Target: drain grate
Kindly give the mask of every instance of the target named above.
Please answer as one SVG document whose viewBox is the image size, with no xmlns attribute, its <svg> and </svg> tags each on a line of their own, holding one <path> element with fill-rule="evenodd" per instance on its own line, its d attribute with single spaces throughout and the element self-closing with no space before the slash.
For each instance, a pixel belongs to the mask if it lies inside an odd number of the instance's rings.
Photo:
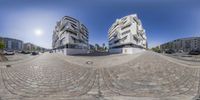
<svg viewBox="0 0 200 100">
<path fill-rule="evenodd" d="M 91 65 L 94 63 L 91 61 L 87 61 L 86 64 Z"/>
<path fill-rule="evenodd" d="M 8 66 L 8 68 L 12 66 L 10 65 L 6 65 L 7 68 Z"/>
</svg>

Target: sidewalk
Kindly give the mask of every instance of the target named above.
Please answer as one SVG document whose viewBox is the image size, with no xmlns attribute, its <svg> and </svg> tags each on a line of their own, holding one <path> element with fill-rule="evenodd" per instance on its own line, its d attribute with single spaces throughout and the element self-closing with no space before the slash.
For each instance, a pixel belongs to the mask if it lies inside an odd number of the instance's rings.
<svg viewBox="0 0 200 100">
<path fill-rule="evenodd" d="M 0 54 L 0 62 L 5 61 L 9 60 L 4 56 L 5 55 Z"/>
</svg>

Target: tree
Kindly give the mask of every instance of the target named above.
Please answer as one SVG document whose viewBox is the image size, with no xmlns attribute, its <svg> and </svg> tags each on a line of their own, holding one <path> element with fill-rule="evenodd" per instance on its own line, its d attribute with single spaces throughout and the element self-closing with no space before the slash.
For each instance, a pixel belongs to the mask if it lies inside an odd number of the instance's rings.
<svg viewBox="0 0 200 100">
<path fill-rule="evenodd" d="M 161 53 L 161 51 L 159 47 L 158 46 L 151 49 L 154 50 L 152 51 L 159 53 Z"/>
<path fill-rule="evenodd" d="M 0 42 L 0 49 L 4 49 L 5 46 L 3 42 Z"/>
<path fill-rule="evenodd" d="M 95 44 L 95 48 L 98 52 L 98 49 L 101 47 L 97 44 Z"/>
<path fill-rule="evenodd" d="M 36 51 L 36 47 L 34 46 L 33 45 L 31 49 L 32 53 L 34 51 Z"/>
<path fill-rule="evenodd" d="M 102 45 L 103 49 L 105 47 L 105 43 L 103 43 Z"/>
<path fill-rule="evenodd" d="M 41 48 L 39 47 L 37 47 L 37 51 L 41 51 Z"/>
<path fill-rule="evenodd" d="M 107 50 L 106 49 L 105 43 L 103 43 L 102 46 L 103 51 Z"/>
<path fill-rule="evenodd" d="M 0 52 L 2 52 L 5 47 L 5 45 L 3 41 L 0 41 Z"/>
<path fill-rule="evenodd" d="M 107 50 L 109 48 L 106 47 L 103 49 Z"/>
</svg>

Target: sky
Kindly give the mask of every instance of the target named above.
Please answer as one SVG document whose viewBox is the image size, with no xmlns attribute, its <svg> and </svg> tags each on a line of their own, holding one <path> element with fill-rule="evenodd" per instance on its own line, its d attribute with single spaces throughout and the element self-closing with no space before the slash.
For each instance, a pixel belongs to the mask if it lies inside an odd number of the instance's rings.
<svg viewBox="0 0 200 100">
<path fill-rule="evenodd" d="M 108 44 L 108 30 L 115 21 L 115 20 L 131 14 L 137 14 L 142 23 L 147 35 L 149 47 L 153 47 L 166 42 L 179 38 L 192 37 L 196 36 L 200 36 L 200 0 L 0 0 L 0 36 L 14 38 L 22 40 L 25 42 L 30 42 L 43 47 L 47 48 L 51 48 L 52 42 L 52 35 L 57 21 L 61 20 L 62 16 L 70 16 L 78 20 L 82 23 L 88 28 L 89 32 L 89 43 L 93 44 L 97 43 L 101 45 L 104 43 Z"/>
</svg>

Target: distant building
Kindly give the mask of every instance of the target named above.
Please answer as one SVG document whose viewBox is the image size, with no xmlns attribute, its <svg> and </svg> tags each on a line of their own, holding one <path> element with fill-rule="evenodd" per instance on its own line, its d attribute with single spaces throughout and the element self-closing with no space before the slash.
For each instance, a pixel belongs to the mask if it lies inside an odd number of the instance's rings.
<svg viewBox="0 0 200 100">
<path fill-rule="evenodd" d="M 175 51 L 176 52 L 182 51 L 184 52 L 188 52 L 194 49 L 199 49 L 200 51 L 200 37 L 191 37 L 189 38 L 183 38 L 174 40 L 161 45 L 160 46 L 161 51 L 163 52 L 170 49 Z"/>
<path fill-rule="evenodd" d="M 33 52 L 34 51 L 43 52 L 47 49 L 44 48 L 31 43 L 24 43 L 23 46 L 23 50 L 26 51 Z"/>
<path fill-rule="evenodd" d="M 89 45 L 89 52 L 93 52 L 97 50 L 96 49 L 94 45 L 90 44 Z"/>
<path fill-rule="evenodd" d="M 77 20 L 71 17 L 67 16 L 65 16 L 56 24 L 55 29 L 53 32 L 52 41 L 52 47 L 54 52 L 58 52 L 63 53 L 67 55 L 68 54 L 76 54 L 87 53 L 89 49 L 88 38 L 88 29 L 81 23 Z"/>
<path fill-rule="evenodd" d="M 102 45 L 103 50 L 104 49 L 106 49 L 106 46 L 104 42 Z"/>
<path fill-rule="evenodd" d="M 138 51 L 143 50 L 147 48 L 147 39 L 145 31 L 142 26 L 142 24 L 140 20 L 138 18 L 136 14 L 131 14 L 133 15 L 126 16 L 120 19 L 117 19 L 115 23 L 113 24 L 109 30 L 108 34 L 109 40 L 109 52 L 114 53 L 126 53 L 131 54 Z"/>
<path fill-rule="evenodd" d="M 17 39 L 2 37 L 0 37 L 0 38 L 3 42 L 5 45 L 5 46 L 4 50 L 8 50 L 21 51 L 23 48 L 23 41 Z"/>
</svg>

